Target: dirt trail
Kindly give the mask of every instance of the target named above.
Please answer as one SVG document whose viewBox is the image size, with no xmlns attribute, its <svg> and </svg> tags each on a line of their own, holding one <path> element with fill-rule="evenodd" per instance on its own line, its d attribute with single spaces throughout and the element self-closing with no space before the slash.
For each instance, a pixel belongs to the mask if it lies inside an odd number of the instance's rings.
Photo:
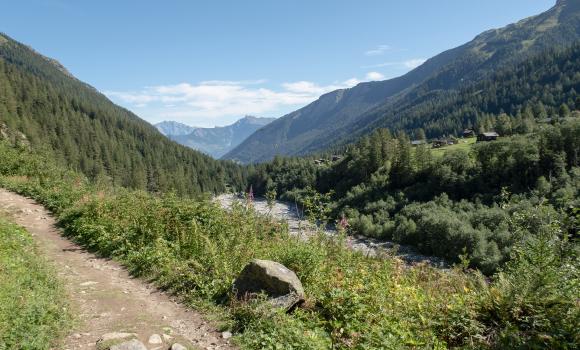
<svg viewBox="0 0 580 350">
<path fill-rule="evenodd" d="M 204 349 L 230 349 L 234 348 L 199 314 L 182 306 L 164 293 L 159 291 L 141 280 L 133 278 L 118 263 L 97 257 L 62 237 L 54 219 L 47 210 L 32 200 L 0 188 L 0 211 L 12 218 L 14 222 L 24 227 L 33 235 L 41 253 L 54 264 L 67 289 L 77 321 L 65 340 L 64 349 L 95 349 L 95 343 L 103 334 L 113 332 L 125 332 L 136 333 L 141 341 L 151 350 L 168 349 L 172 343 L 179 342 L 184 345 Z M 148 344 L 149 337 L 154 334 L 166 335 L 163 344 Z"/>
</svg>

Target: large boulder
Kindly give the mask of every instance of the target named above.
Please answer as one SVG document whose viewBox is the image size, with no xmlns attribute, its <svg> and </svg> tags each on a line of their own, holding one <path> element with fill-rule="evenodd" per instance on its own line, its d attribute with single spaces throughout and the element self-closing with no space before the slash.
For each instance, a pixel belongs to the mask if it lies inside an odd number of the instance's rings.
<svg viewBox="0 0 580 350">
<path fill-rule="evenodd" d="M 304 290 L 300 281 L 294 272 L 277 262 L 266 260 L 261 260 L 255 259 L 246 265 L 234 283 L 234 291 L 238 298 L 248 298 L 264 292 L 270 299 L 273 306 L 289 309 L 304 301 Z"/>
</svg>

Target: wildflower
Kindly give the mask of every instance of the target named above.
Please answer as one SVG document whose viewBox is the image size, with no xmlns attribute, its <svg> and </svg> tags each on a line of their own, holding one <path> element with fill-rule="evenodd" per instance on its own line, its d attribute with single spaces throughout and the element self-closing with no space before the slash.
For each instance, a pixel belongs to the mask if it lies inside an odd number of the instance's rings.
<svg viewBox="0 0 580 350">
<path fill-rule="evenodd" d="M 254 199 L 253 188 L 251 184 L 250 187 L 248 195 L 248 199 L 251 203 Z"/>
<path fill-rule="evenodd" d="M 339 220 L 339 225 L 342 230 L 346 230 L 349 226 L 348 222 L 344 214 L 342 214 L 342 217 L 340 221 Z"/>
</svg>

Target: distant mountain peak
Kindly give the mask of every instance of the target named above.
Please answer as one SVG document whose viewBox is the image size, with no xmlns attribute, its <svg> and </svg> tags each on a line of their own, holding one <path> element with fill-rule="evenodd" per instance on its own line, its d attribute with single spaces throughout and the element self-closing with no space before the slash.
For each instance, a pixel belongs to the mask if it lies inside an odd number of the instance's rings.
<svg viewBox="0 0 580 350">
<path fill-rule="evenodd" d="M 166 136 L 175 135 L 186 135 L 190 133 L 195 130 L 195 128 L 185 124 L 173 121 L 163 121 L 154 125 L 162 134 Z"/>
<path fill-rule="evenodd" d="M 553 10 L 557 10 L 559 13 L 564 15 L 568 15 L 576 13 L 580 13 L 580 1 L 576 0 L 557 0 L 556 4 L 555 5 L 552 9 Z"/>
<path fill-rule="evenodd" d="M 194 128 L 178 122 L 170 121 L 165 121 L 155 125 L 160 132 L 169 138 L 181 144 L 208 154 L 215 158 L 219 158 L 239 144 L 257 130 L 273 121 L 275 118 L 264 118 L 247 115 L 232 124 L 225 126 L 209 128 Z"/>
<path fill-rule="evenodd" d="M 250 124 L 265 125 L 269 123 L 275 119 L 276 118 L 270 118 L 258 117 L 250 115 L 247 115 L 235 122 L 234 124 Z"/>
</svg>

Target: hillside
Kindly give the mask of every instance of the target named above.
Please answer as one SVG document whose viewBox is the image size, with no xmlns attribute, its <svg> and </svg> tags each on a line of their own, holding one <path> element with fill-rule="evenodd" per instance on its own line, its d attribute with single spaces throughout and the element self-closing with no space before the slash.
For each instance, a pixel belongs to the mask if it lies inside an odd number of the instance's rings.
<svg viewBox="0 0 580 350">
<path fill-rule="evenodd" d="M 39 54 L 28 47 L 13 40 L 4 34 L 0 34 L 0 121 L 4 128 L 23 133 L 34 149 L 47 151 L 61 163 L 81 171 L 91 178 L 113 185 L 157 191 L 175 190 L 181 194 L 199 194 L 203 192 L 220 192 L 225 190 L 226 183 L 241 187 L 242 179 L 239 167 L 232 163 L 216 161 L 207 156 L 172 142 L 159 133 L 155 128 L 132 113 L 114 104 L 92 87 L 76 79 L 58 63 Z"/>
<path fill-rule="evenodd" d="M 155 125 L 162 133 L 178 143 L 207 154 L 217 159 L 221 157 L 238 145 L 257 130 L 273 121 L 273 118 L 260 118 L 251 116 L 247 116 L 232 124 L 223 127 L 205 128 L 197 128 L 174 122 L 162 122 Z"/>
<path fill-rule="evenodd" d="M 559 0 L 553 8 L 541 14 L 504 27 L 487 31 L 479 35 L 473 40 L 461 46 L 444 52 L 426 61 L 423 65 L 400 77 L 380 82 L 362 83 L 350 89 L 338 90 L 322 96 L 316 101 L 305 107 L 289 114 L 261 129 L 224 157 L 245 162 L 265 161 L 276 155 L 302 155 L 322 150 L 331 146 L 352 141 L 379 126 L 411 131 L 422 126 L 431 137 L 447 133 L 456 133 L 469 124 L 473 124 L 474 115 L 463 115 L 451 125 L 439 118 L 428 121 L 431 125 L 420 119 L 414 119 L 412 123 L 402 120 L 401 114 L 408 113 L 410 108 L 419 102 L 438 108 L 440 94 L 454 91 L 494 73 L 496 69 L 521 62 L 529 57 L 550 49 L 562 48 L 576 43 L 580 37 L 580 5 L 577 1 Z"/>
</svg>

